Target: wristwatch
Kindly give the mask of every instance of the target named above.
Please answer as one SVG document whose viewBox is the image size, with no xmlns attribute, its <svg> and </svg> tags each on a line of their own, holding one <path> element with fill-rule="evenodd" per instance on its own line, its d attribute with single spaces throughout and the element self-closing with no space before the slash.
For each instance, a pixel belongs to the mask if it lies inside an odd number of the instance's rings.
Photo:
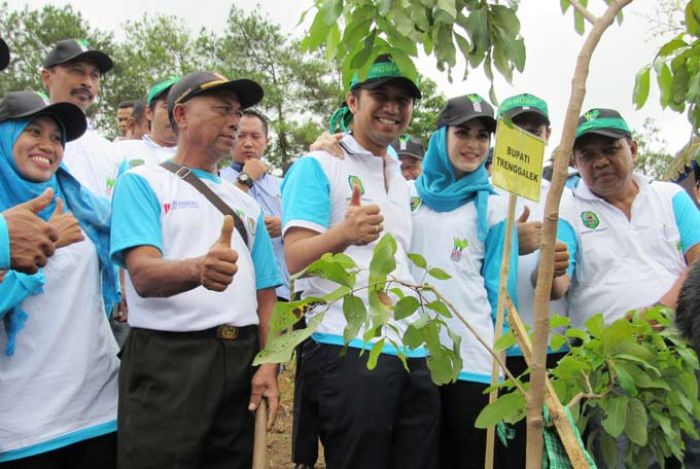
<svg viewBox="0 0 700 469">
<path fill-rule="evenodd" d="M 252 188 L 254 183 L 254 181 L 251 176 L 244 172 L 241 172 L 238 176 L 237 181 L 242 184 L 248 187 L 248 188 Z"/>
</svg>

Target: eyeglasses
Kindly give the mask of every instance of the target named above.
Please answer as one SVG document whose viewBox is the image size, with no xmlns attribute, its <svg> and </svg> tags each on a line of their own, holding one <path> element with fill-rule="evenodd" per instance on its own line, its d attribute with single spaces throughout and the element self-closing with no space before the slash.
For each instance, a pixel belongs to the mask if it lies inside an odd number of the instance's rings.
<svg viewBox="0 0 700 469">
<path fill-rule="evenodd" d="M 224 116 L 235 116 L 239 118 L 243 117 L 240 109 L 235 109 L 234 107 L 225 105 L 219 106 L 211 106 L 210 109 L 214 110 L 218 114 Z"/>
</svg>

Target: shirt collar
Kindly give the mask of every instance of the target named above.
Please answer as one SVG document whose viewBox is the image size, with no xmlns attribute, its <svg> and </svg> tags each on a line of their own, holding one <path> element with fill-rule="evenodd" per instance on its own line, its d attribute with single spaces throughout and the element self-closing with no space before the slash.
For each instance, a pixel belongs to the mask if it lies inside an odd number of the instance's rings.
<svg viewBox="0 0 700 469">
<path fill-rule="evenodd" d="M 354 138 L 351 134 L 345 134 L 339 143 L 343 149 L 348 155 L 361 156 L 368 156 L 374 158 L 382 158 L 387 168 L 390 168 L 394 166 L 398 166 L 400 163 L 389 155 L 388 151 L 383 157 L 376 155 L 362 147 Z"/>
</svg>

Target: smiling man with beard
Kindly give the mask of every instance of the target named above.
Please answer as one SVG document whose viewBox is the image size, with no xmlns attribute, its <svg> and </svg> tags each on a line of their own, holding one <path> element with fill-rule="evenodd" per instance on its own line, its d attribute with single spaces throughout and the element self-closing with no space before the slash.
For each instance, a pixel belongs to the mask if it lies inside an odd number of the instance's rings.
<svg viewBox="0 0 700 469">
<path fill-rule="evenodd" d="M 399 170 L 399 162 L 387 155 L 387 147 L 405 131 L 411 119 L 414 101 L 422 96 L 415 83 L 403 75 L 397 65 L 387 56 L 380 56 L 371 67 L 365 80 L 361 81 L 355 75 L 347 97 L 347 112 L 352 113 L 352 134 L 345 134 L 340 141 L 345 157 L 337 158 L 325 151 L 316 151 L 294 163 L 282 186 L 283 220 L 283 236 L 287 266 L 290 272 L 298 272 L 327 252 L 344 253 L 352 257 L 360 268 L 356 280 L 357 296 L 367 303 L 368 270 L 374 246 L 383 232 L 391 233 L 397 242 L 396 268 L 392 275 L 405 282 L 412 282 L 407 253 L 411 240 L 412 226 L 408 186 Z M 364 342 L 362 329 L 350 340 L 348 352 L 341 356 L 346 321 L 341 304 L 337 302 L 330 305 L 320 326 L 302 348 L 301 383 L 313 408 L 317 409 L 320 435 L 328 468 L 431 468 L 437 465 L 440 406 L 437 387 L 431 382 L 423 348 L 407 351 L 407 374 L 393 346 L 384 344 L 375 369 L 367 371 L 366 354 L 360 357 L 360 350 L 372 347 L 374 339 Z M 336 284 L 316 278 L 308 278 L 304 296 L 323 296 L 336 288 Z M 387 336 L 395 342 L 407 325 L 406 320 L 393 320 L 389 323 L 396 329 L 387 328 Z"/>
<path fill-rule="evenodd" d="M 57 42 L 44 60 L 44 68 L 41 72 L 42 82 L 48 88 L 50 103 L 68 102 L 78 106 L 85 112 L 93 105 L 99 92 L 102 78 L 113 66 L 113 62 L 107 54 L 91 48 L 85 40 L 65 39 Z M 102 136 L 88 123 L 88 129 L 82 137 L 67 144 L 64 153 L 64 162 L 72 174 L 84 186 L 97 195 L 110 197 L 120 164 L 120 160 L 111 142 Z"/>
</svg>

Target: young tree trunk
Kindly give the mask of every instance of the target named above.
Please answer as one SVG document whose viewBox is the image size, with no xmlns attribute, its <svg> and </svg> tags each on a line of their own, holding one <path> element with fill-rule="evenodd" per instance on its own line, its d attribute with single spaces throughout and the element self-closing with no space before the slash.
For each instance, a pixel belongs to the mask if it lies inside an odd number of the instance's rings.
<svg viewBox="0 0 700 469">
<path fill-rule="evenodd" d="M 526 465 L 527 469 L 541 469 L 543 448 L 543 425 L 542 410 L 545 392 L 546 359 L 549 329 L 549 305 L 552 282 L 554 247 L 556 240 L 559 204 L 567 177 L 567 170 L 573 146 L 577 124 L 586 90 L 586 84 L 592 55 L 605 30 L 612 24 L 616 16 L 624 6 L 628 5 L 633 0 L 613 0 L 604 15 L 594 21 L 592 29 L 588 35 L 579 55 L 572 83 L 572 91 L 567 110 L 559 146 L 555 150 L 552 183 L 546 200 L 539 268 L 535 293 L 535 318 L 533 344 L 533 360 L 531 370 L 531 387 L 526 399 L 527 417 L 527 432 Z M 570 2 L 580 12 L 582 7 L 574 1 Z M 592 15 L 583 15 L 590 20 Z"/>
</svg>

